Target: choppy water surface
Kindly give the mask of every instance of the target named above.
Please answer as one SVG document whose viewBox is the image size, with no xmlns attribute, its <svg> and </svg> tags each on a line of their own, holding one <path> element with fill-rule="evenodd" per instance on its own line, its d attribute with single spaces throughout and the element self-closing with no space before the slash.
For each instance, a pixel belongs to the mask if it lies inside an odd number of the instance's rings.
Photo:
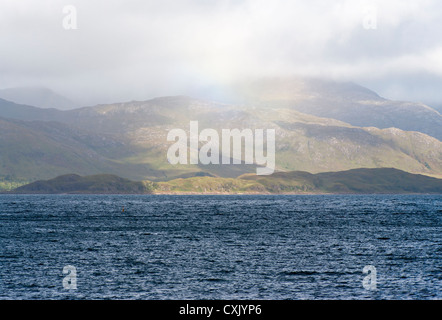
<svg viewBox="0 0 442 320">
<path fill-rule="evenodd" d="M 0 299 L 320 299 L 442 299 L 442 200 L 441 196 L 231 196 L 162 196 L 34 195 L 0 195 Z M 77 290 L 68 290 L 63 287 L 63 268 L 68 265 L 75 266 L 77 273 Z M 367 264 L 376 267 L 377 290 L 367 291 L 361 283 L 366 275 L 362 271 Z"/>
</svg>

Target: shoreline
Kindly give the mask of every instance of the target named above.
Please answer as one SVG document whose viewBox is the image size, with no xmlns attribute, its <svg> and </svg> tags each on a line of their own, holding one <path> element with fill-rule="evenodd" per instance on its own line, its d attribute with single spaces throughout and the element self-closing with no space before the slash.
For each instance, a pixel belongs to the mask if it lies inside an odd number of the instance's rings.
<svg viewBox="0 0 442 320">
<path fill-rule="evenodd" d="M 175 195 L 186 196 L 186 195 L 193 196 L 214 196 L 218 195 L 227 196 L 273 196 L 296 195 L 302 195 L 306 196 L 311 195 L 442 195 L 442 193 L 396 193 L 392 192 L 372 193 L 342 193 L 344 192 L 338 193 L 316 192 L 318 193 L 310 192 L 300 192 L 278 193 L 265 193 L 261 192 L 251 193 L 239 193 L 217 192 L 204 193 L 196 192 L 165 192 L 143 193 L 84 193 L 80 192 L 72 193 L 19 193 L 11 192 L 5 191 L 7 192 L 0 192 L 0 195 L 116 195 L 121 196 L 126 195 L 130 196 L 135 195 L 144 195 L 171 196 Z"/>
</svg>

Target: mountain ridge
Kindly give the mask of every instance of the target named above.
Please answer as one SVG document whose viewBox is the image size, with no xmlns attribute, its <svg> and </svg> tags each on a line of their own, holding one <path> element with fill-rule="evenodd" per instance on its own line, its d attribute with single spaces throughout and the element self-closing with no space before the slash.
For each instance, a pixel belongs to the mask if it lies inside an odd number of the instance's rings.
<svg viewBox="0 0 442 320">
<path fill-rule="evenodd" d="M 376 127 L 381 129 L 395 127 L 407 131 L 419 131 L 442 140 L 442 116 L 438 111 L 422 103 L 389 100 L 380 96 L 371 90 L 352 82 L 340 82 L 310 78 L 299 78 L 287 77 L 285 78 L 266 78 L 238 84 L 232 95 L 231 101 L 243 104 L 279 107 L 286 107 L 304 113 L 340 120 L 358 127 Z"/>
<path fill-rule="evenodd" d="M 442 177 L 442 142 L 436 138 L 417 131 L 406 131 L 395 128 L 358 127 L 344 121 L 300 112 L 289 106 L 235 105 L 192 98 L 188 96 L 158 97 L 147 101 L 135 101 L 93 106 L 64 111 L 19 105 L 0 98 L 0 176 L 19 181 L 32 181 L 51 178 L 56 175 L 72 173 L 83 175 L 100 174 L 105 172 L 134 180 L 168 181 L 178 177 L 187 177 L 195 175 L 202 171 L 215 176 L 230 178 L 253 172 L 255 167 L 246 165 L 232 166 L 201 165 L 173 166 L 168 163 L 166 157 L 167 149 L 171 145 L 166 138 L 168 130 L 179 128 L 189 131 L 189 121 L 199 121 L 199 128 L 228 129 L 263 128 L 276 130 L 276 163 L 278 171 L 306 171 L 315 173 L 363 168 L 393 167 L 407 172 Z M 343 87 L 355 89 L 354 96 L 380 97 L 369 89 L 352 84 Z M 328 88 L 330 96 L 341 87 Z"/>
</svg>

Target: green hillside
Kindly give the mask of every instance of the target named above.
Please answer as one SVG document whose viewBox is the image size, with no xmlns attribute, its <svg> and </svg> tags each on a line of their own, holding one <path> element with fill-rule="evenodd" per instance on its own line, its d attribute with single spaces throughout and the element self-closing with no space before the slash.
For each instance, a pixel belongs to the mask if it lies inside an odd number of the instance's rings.
<svg viewBox="0 0 442 320">
<path fill-rule="evenodd" d="M 55 193 L 126 194 L 227 194 L 310 194 L 327 193 L 350 194 L 381 194 L 385 193 L 410 194 L 442 194 L 442 180 L 425 176 L 407 173 L 396 169 L 383 168 L 381 169 L 358 169 L 340 172 L 331 172 L 315 174 L 304 172 L 292 172 L 284 173 L 280 172 L 269 176 L 259 176 L 248 174 L 235 179 L 204 176 L 174 179 L 170 181 L 156 182 L 147 181 L 135 182 L 112 175 L 98 175 L 82 177 L 77 175 L 66 175 L 45 181 L 38 181 L 15 189 L 12 193 L 51 194 Z"/>
<path fill-rule="evenodd" d="M 110 194 L 147 194 L 152 192 L 152 184 L 148 182 L 135 182 L 112 175 L 96 175 L 83 177 L 73 174 L 65 175 L 46 181 L 37 181 L 27 185 L 19 187 L 13 191 L 14 193 L 35 194 Z"/>
<path fill-rule="evenodd" d="M 357 169 L 339 172 L 330 172 L 314 174 L 302 172 L 276 173 L 267 177 L 262 177 L 254 175 L 246 175 L 239 178 L 243 180 L 255 181 L 265 186 L 266 190 L 272 193 L 311 192 L 340 193 L 442 193 L 442 179 L 439 179 L 421 175 L 417 175 L 390 168 L 381 168 L 379 169 Z"/>
<path fill-rule="evenodd" d="M 196 176 L 201 172 L 217 177 L 236 178 L 244 174 L 256 172 L 256 165 L 170 165 L 166 159 L 167 150 L 172 143 L 166 140 L 169 130 L 179 128 L 189 132 L 189 121 L 198 121 L 200 129 L 211 128 L 219 132 L 223 129 L 276 129 L 276 170 L 285 172 L 292 171 L 302 171 L 316 173 L 366 168 L 394 168 L 411 173 L 442 177 L 442 142 L 424 133 L 393 128 L 357 127 L 342 121 L 300 112 L 289 106 L 278 103 L 266 105 L 229 105 L 180 96 L 158 98 L 147 101 L 136 101 L 95 106 L 66 111 L 43 109 L 16 104 L 0 99 L 0 176 L 9 177 L 0 186 L 4 191 L 17 183 L 51 178 L 55 176 L 73 173 L 80 175 L 90 175 L 107 173 L 133 180 L 168 181 L 175 179 Z M 349 86 L 345 91 L 350 97 L 373 96 L 372 92 Z M 328 98 L 333 92 L 322 89 Z M 375 118 L 377 112 L 375 107 L 372 111 Z"/>
</svg>

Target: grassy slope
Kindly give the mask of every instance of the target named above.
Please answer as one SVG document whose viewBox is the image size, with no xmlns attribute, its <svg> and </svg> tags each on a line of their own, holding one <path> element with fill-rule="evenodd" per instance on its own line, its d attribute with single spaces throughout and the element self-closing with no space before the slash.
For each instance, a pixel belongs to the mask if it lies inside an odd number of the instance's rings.
<svg viewBox="0 0 442 320">
<path fill-rule="evenodd" d="M 82 177 L 78 175 L 71 174 L 69 175 L 65 175 L 49 180 L 43 181 L 39 181 L 17 188 L 14 193 L 48 194 L 55 193 L 70 193 L 79 194 L 83 193 L 102 194 L 140 194 L 151 193 L 152 189 L 152 184 L 148 182 L 136 182 L 132 181 L 112 175 L 95 175 Z"/>
<path fill-rule="evenodd" d="M 442 194 L 442 180 L 426 176 L 410 174 L 396 169 L 382 168 L 384 169 L 358 169 L 340 172 L 331 172 L 315 174 L 300 172 L 276 173 L 270 176 L 259 176 L 247 174 L 235 179 L 204 176 L 173 180 L 164 182 L 153 182 L 147 181 L 135 182 L 112 175 L 98 175 L 82 177 L 77 175 L 65 175 L 46 181 L 38 181 L 16 189 L 14 193 L 89 193 L 106 194 L 110 193 L 133 194 L 163 193 L 170 194 L 178 193 L 203 194 L 280 194 L 289 193 L 300 194 L 333 193 L 427 193 Z"/>
<path fill-rule="evenodd" d="M 394 169 L 386 168 L 382 169 L 358 169 L 340 172 L 333 172 L 314 174 L 303 172 L 276 173 L 270 176 L 243 175 L 238 179 L 229 179 L 209 177 L 203 177 L 187 179 L 179 179 L 157 184 L 159 188 L 155 190 L 163 192 L 228 193 L 340 193 L 442 193 L 442 180 L 430 177 L 408 173 Z"/>
<path fill-rule="evenodd" d="M 13 190 L 19 187 L 30 183 L 31 182 L 23 179 L 18 179 L 14 177 L 8 176 L 3 176 L 1 177 L 0 178 L 0 191 L 8 191 Z"/>
<path fill-rule="evenodd" d="M 156 183 L 155 192 L 160 193 L 266 193 L 267 191 L 263 185 L 255 181 L 249 181 L 240 179 L 211 177 L 192 177 L 194 178 L 182 179 L 177 179 L 166 182 L 160 182 Z"/>
</svg>

